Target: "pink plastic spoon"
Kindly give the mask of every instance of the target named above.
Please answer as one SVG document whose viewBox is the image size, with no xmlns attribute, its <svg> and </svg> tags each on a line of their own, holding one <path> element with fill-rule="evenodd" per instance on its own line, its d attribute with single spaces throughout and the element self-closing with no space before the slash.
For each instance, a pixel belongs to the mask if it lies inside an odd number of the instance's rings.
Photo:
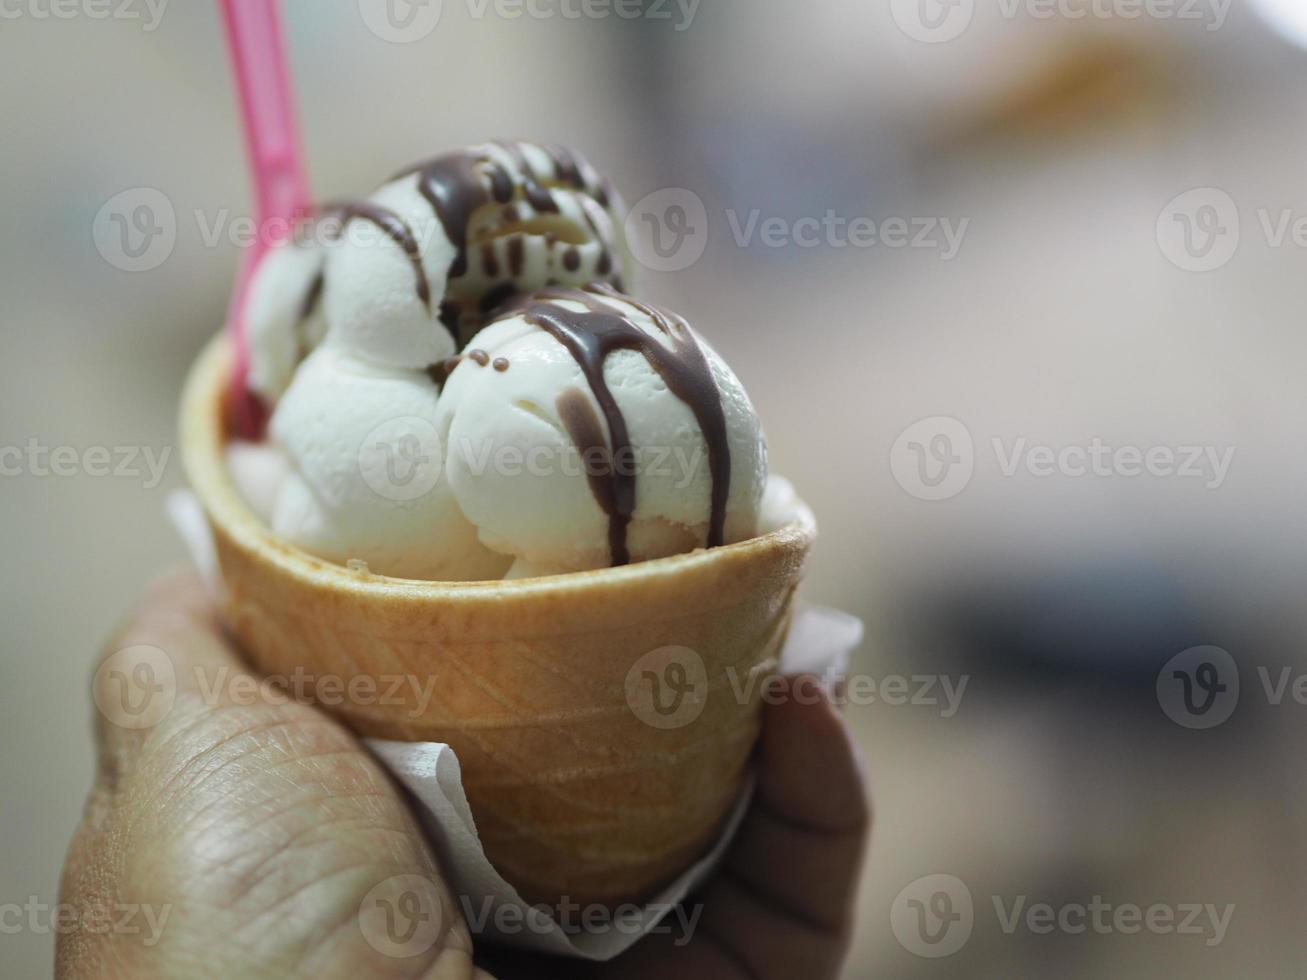
<svg viewBox="0 0 1307 980">
<path fill-rule="evenodd" d="M 270 230 L 305 215 L 312 205 L 301 149 L 288 61 L 282 28 L 279 0 L 220 0 L 237 87 L 253 185 L 259 232 L 253 245 L 244 253 L 229 311 L 229 327 L 236 356 L 228 407 L 229 424 L 234 435 L 252 439 L 261 438 L 267 422 L 268 408 L 247 384 L 250 357 L 247 306 L 251 282 L 261 262 L 277 243 L 270 240 Z"/>
</svg>

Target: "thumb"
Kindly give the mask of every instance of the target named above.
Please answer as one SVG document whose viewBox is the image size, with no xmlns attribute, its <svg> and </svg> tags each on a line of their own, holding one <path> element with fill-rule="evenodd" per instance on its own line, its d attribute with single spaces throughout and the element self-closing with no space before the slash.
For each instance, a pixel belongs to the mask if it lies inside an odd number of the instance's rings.
<svg viewBox="0 0 1307 980">
<path fill-rule="evenodd" d="M 213 695 L 215 678 L 244 675 L 246 669 L 224 637 L 214 607 L 199 579 L 190 572 L 174 572 L 151 584 L 140 604 L 107 643 L 96 666 L 92 682 L 96 742 L 99 749 L 99 782 L 111 792 L 151 745 L 170 732 L 185 727 L 218 706 Z"/>
<path fill-rule="evenodd" d="M 224 637 L 209 599 L 197 577 L 186 573 L 161 580 L 110 644 L 93 681 L 100 755 L 99 774 L 65 866 L 60 900 L 75 908 L 135 906 L 167 911 L 158 933 L 146 943 L 140 935 L 79 931 L 60 937 L 56 956 L 59 976 L 176 975 L 190 972 L 251 977 L 296 975 L 469 977 L 471 940 L 418 824 L 384 771 L 347 730 L 324 714 L 258 682 Z M 379 933 L 363 912 L 411 894 L 417 901 L 415 946 Z"/>
</svg>

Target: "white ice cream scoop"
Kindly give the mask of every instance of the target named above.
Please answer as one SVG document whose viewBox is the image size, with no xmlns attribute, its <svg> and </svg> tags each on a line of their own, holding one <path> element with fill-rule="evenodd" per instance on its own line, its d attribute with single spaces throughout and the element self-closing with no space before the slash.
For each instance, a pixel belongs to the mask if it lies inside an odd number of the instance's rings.
<svg viewBox="0 0 1307 980">
<path fill-rule="evenodd" d="M 437 388 L 427 373 L 376 368 L 325 346 L 314 352 L 300 367 L 271 421 L 271 437 L 287 454 L 290 471 L 281 484 L 272 513 L 272 531 L 305 550 L 337 563 L 366 562 L 372 572 L 393 577 L 439 580 L 476 580 L 501 578 L 510 561 L 486 549 L 458 507 L 442 469 L 443 450 L 436 425 Z"/>
<path fill-rule="evenodd" d="M 505 142 L 484 144 L 415 165 L 386 183 L 366 200 L 321 208 L 307 241 L 285 246 L 271 255 L 260 270 L 251 307 L 251 384 L 270 405 L 283 393 L 296 364 L 326 336 L 328 344 L 379 367 L 420 369 L 452 356 L 506 298 L 554 284 L 577 285 L 600 280 L 620 286 L 629 278 L 632 261 L 622 233 L 622 206 L 611 186 L 582 158 L 564 148 Z"/>
<path fill-rule="evenodd" d="M 320 289 L 320 278 L 325 260 L 324 250 L 310 239 L 283 245 L 268 253 L 255 274 L 251 284 L 247 310 L 249 330 L 250 358 L 248 385 L 269 406 L 274 405 L 289 385 L 298 365 L 326 334 L 326 321 L 315 291 Z"/>
<path fill-rule="evenodd" d="M 754 536 L 767 472 L 766 449 L 758 418 L 742 385 L 726 363 L 681 319 L 597 286 L 583 291 L 557 290 L 522 299 L 520 309 L 479 333 L 447 380 L 437 411 L 439 437 L 445 446 L 445 476 L 461 509 L 488 547 L 515 560 L 512 577 L 574 571 L 655 558 Z"/>
</svg>

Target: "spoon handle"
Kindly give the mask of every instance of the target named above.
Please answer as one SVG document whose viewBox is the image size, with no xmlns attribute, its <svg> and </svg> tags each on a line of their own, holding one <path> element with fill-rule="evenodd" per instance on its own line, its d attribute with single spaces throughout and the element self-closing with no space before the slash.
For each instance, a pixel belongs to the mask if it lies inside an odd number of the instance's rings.
<svg viewBox="0 0 1307 980">
<path fill-rule="evenodd" d="M 256 271 L 274 242 L 270 240 L 274 231 L 281 234 L 282 222 L 291 221 L 310 210 L 311 200 L 301 148 L 289 63 L 283 32 L 279 0 L 220 0 L 237 90 L 254 193 L 258 234 L 242 260 L 229 312 L 229 325 L 236 359 L 229 407 L 234 432 L 248 438 L 258 438 L 266 421 L 267 409 L 248 388 L 249 344 L 246 316 L 250 287 Z"/>
</svg>

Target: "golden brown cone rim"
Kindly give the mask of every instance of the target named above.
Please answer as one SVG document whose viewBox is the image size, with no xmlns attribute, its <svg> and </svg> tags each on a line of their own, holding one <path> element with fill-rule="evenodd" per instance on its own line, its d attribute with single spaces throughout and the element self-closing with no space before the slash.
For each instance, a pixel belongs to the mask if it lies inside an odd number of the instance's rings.
<svg viewBox="0 0 1307 980">
<path fill-rule="evenodd" d="M 736 567 L 746 579 L 756 579 L 761 565 L 796 581 L 816 534 L 816 521 L 808 507 L 800 505 L 797 520 L 780 529 L 740 543 L 613 568 L 513 581 L 439 582 L 392 578 L 355 570 L 310 555 L 276 536 L 245 504 L 229 475 L 225 455 L 224 399 L 234 356 L 224 332 L 209 342 L 190 371 L 183 393 L 180 422 L 183 465 L 191 485 L 208 516 L 240 549 L 259 555 L 282 572 L 320 590 L 349 593 L 358 598 L 370 595 L 392 607 L 413 603 L 423 605 L 438 599 L 442 606 L 500 604 L 512 596 L 545 600 L 584 591 L 588 602 L 603 598 L 596 593 L 610 589 L 615 597 L 628 598 L 633 587 L 647 586 L 653 591 L 665 591 L 673 580 L 692 577 L 697 570 L 720 582 Z M 722 597 L 721 606 L 732 605 L 732 597 Z M 702 611 L 702 604 L 686 611 Z"/>
</svg>

